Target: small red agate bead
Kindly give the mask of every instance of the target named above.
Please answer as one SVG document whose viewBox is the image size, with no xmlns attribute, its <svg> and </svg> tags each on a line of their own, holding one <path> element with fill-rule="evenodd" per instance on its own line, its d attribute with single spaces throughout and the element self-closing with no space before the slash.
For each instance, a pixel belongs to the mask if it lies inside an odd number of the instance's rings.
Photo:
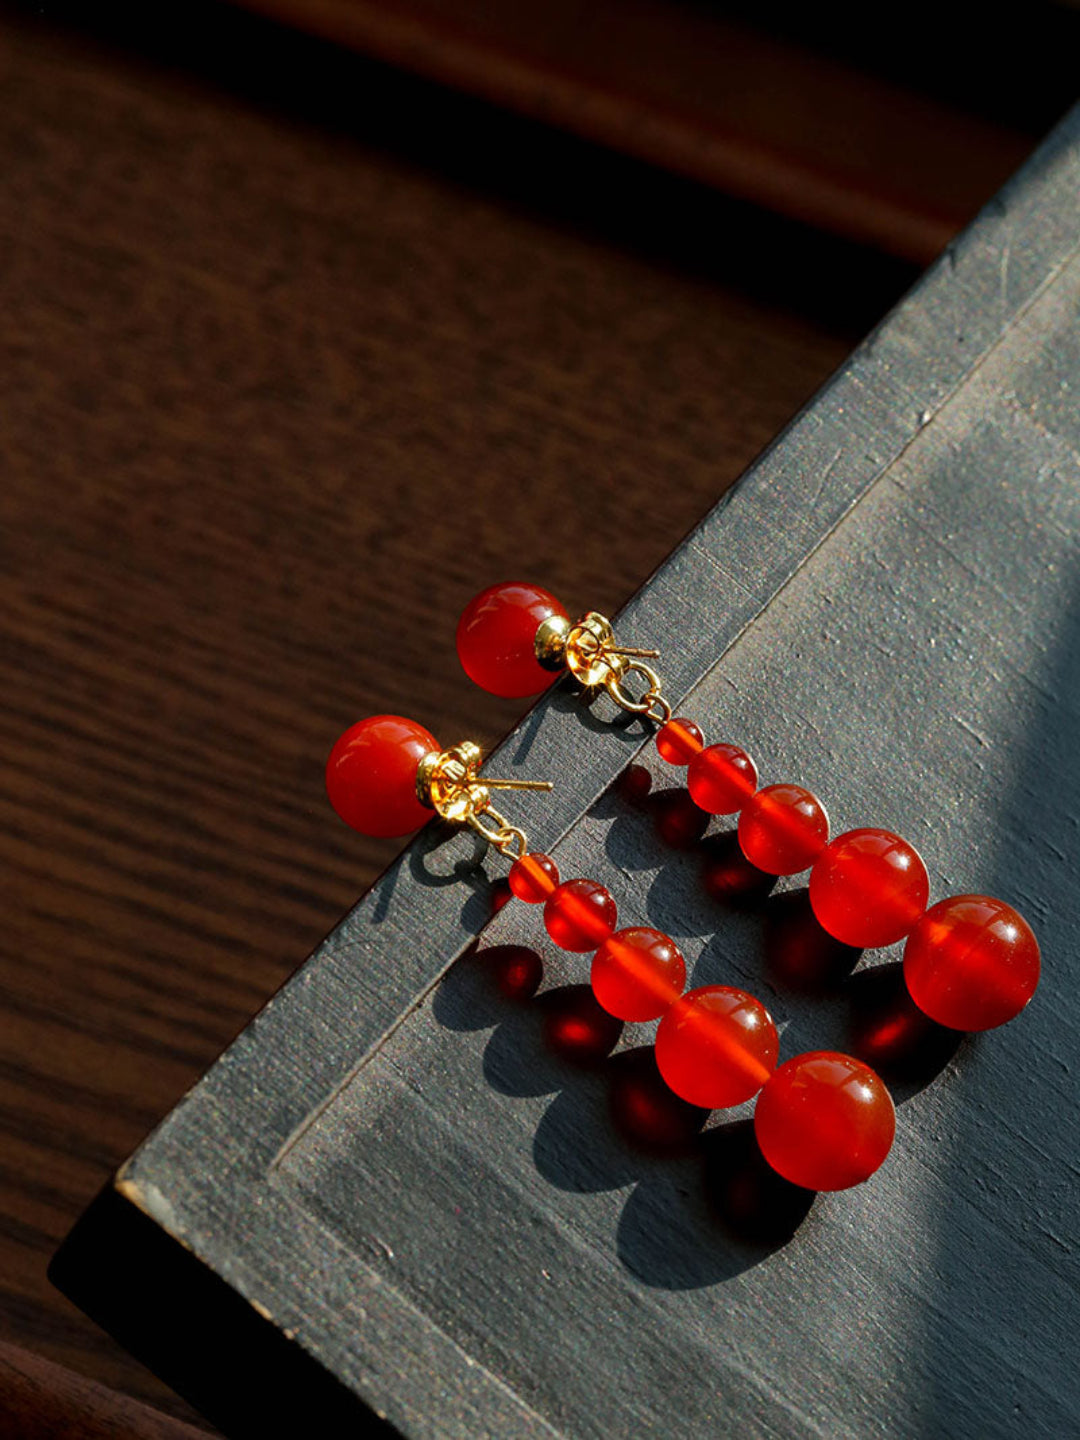
<svg viewBox="0 0 1080 1440">
<path fill-rule="evenodd" d="M 616 903 L 606 888 L 597 882 L 586 879 L 573 879 L 562 883 L 554 890 L 545 903 L 544 920 L 549 935 L 561 948 L 576 952 L 595 950 L 614 932 L 617 920 Z"/>
<path fill-rule="evenodd" d="M 611 1014 L 624 1021 L 644 1022 L 658 1018 L 678 999 L 685 983 L 686 974 L 683 956 L 670 937 L 650 927 L 636 927 L 622 930 L 611 935 L 602 943 L 593 959 L 590 978 L 593 991 L 600 1005 Z"/>
<path fill-rule="evenodd" d="M 761 789 L 746 800 L 738 825 L 738 840 L 744 855 L 757 868 L 773 875 L 791 875 L 808 868 L 820 854 L 828 840 L 828 819 L 824 807 L 811 792 L 795 784 L 778 784 Z"/>
<path fill-rule="evenodd" d="M 676 717 L 667 721 L 656 734 L 655 742 L 658 753 L 669 764 L 680 767 L 688 765 L 693 758 L 704 749 L 704 737 L 700 728 L 692 721 L 685 718 Z"/>
<path fill-rule="evenodd" d="M 689 763 L 687 783 L 691 797 L 700 808 L 710 814 L 724 815 L 738 812 L 757 788 L 757 771 L 753 761 L 740 747 L 727 743 L 720 743 L 701 750 Z"/>
<path fill-rule="evenodd" d="M 688 991 L 668 1009 L 658 1027 L 655 1045 L 656 1061 L 666 1083 L 680 1097 L 691 1104 L 709 1109 L 732 1107 L 749 1099 L 766 1083 L 777 1062 L 778 1038 L 774 1023 L 764 1006 L 752 995 L 731 987 L 707 986 Z"/>
<path fill-rule="evenodd" d="M 540 665 L 535 650 L 536 635 L 542 623 L 553 616 L 566 618 L 566 611 L 556 598 L 540 587 L 523 582 L 504 582 L 484 590 L 471 601 L 462 614 L 456 631 L 456 644 L 459 658 L 469 678 L 489 693 L 506 698 L 519 698 L 539 693 L 551 683 L 556 674 Z"/>
<path fill-rule="evenodd" d="M 795 1184 L 816 1191 L 842 1190 L 863 1182 L 880 1167 L 891 1147 L 895 1131 L 895 1108 L 886 1086 L 871 1068 L 855 1058 L 834 1052 L 821 1051 L 802 1054 L 783 1064 L 768 1081 L 758 1099 L 754 1119 L 756 1137 L 765 1159 L 780 1175 Z"/>
<path fill-rule="evenodd" d="M 416 795 L 418 763 L 425 755 L 440 752 L 441 746 L 429 732 L 411 719 L 393 715 L 379 715 L 360 721 L 345 732 L 333 746 L 326 768 L 326 788 L 333 808 L 348 825 L 366 835 L 378 837 L 398 837 L 419 829 L 432 817 L 432 810 L 422 805 Z"/>
<path fill-rule="evenodd" d="M 1033 932 L 1018 912 L 1000 900 L 978 895 L 964 895 L 947 898 L 930 908 L 911 932 L 903 952 L 904 977 L 914 1003 L 935 1022 L 955 1030 L 980 1031 L 996 1027 L 1014 1018 L 1032 998 L 1040 976 L 1040 950 Z"/>
<path fill-rule="evenodd" d="M 516 897 L 527 903 L 534 904 L 545 902 L 559 884 L 559 872 L 555 861 L 545 854 L 538 852 L 530 852 L 520 856 L 513 862 L 508 875 L 508 882 L 511 890 Z"/>
<path fill-rule="evenodd" d="M 810 876 L 809 897 L 815 916 L 824 929 L 842 943 L 861 948 L 885 946 L 905 937 L 924 913 L 929 895 L 929 881 L 925 865 L 915 848 L 899 836 L 883 830 L 866 828 L 844 833 L 828 844 L 816 861 Z"/>
</svg>

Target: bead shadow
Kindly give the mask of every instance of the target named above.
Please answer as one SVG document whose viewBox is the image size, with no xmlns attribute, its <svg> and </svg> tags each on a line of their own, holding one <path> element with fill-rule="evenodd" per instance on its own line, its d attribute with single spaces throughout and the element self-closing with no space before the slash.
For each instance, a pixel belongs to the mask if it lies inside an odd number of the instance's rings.
<svg viewBox="0 0 1080 1440">
<path fill-rule="evenodd" d="M 904 983 L 902 962 L 894 961 L 868 968 L 851 977 L 845 990 L 849 1006 L 849 1051 L 875 1069 L 890 1087 L 897 1105 L 904 1103 L 938 1076 L 970 1038 L 963 1032 L 947 1029 L 927 1017 L 913 1002 Z"/>
<path fill-rule="evenodd" d="M 486 1029 L 497 1024 L 513 1012 L 513 1002 L 530 999 L 538 990 L 543 978 L 543 962 L 538 952 L 525 946 L 505 945 L 482 947 L 478 940 L 473 942 L 451 967 L 434 992 L 432 1003 L 434 1018 L 445 1028 L 462 1032 Z"/>
<path fill-rule="evenodd" d="M 708 1112 L 679 1099 L 662 1081 L 651 1045 L 639 1045 L 612 1055 L 560 1093 L 548 1108 L 537 1129 L 533 1151 L 540 1173 L 558 1188 L 582 1193 L 618 1188 L 656 1171 L 672 1160 L 695 1157 Z M 581 1145 L 582 1136 L 589 1136 L 589 1145 Z"/>
<path fill-rule="evenodd" d="M 768 1252 L 791 1240 L 813 1207 L 816 1194 L 784 1179 L 768 1165 L 758 1145 L 752 1120 L 746 1119 L 719 1125 L 707 1131 L 702 1140 L 706 1193 L 712 1212 L 723 1227 L 744 1243 L 762 1247 Z"/>
<path fill-rule="evenodd" d="M 573 1082 L 576 1072 L 594 1066 L 611 1052 L 621 1035 L 622 1025 L 598 1006 L 587 984 L 556 986 L 537 995 L 524 1004 L 511 1005 L 489 1038 L 483 1057 L 484 1076 L 494 1088 L 507 1096 L 537 1096 L 552 1093 Z"/>
<path fill-rule="evenodd" d="M 624 1208 L 616 1235 L 620 1261 L 647 1286 L 676 1290 L 700 1288 L 728 1280 L 760 1263 L 792 1240 L 809 1215 L 817 1195 L 789 1183 L 769 1168 L 757 1144 L 751 1119 L 719 1124 L 699 1136 L 692 1165 L 687 1160 L 641 1179 Z"/>
<path fill-rule="evenodd" d="M 550 1184 L 568 1193 L 593 1194 L 635 1186 L 623 1209 L 616 1232 L 619 1260 L 646 1283 L 683 1289 L 712 1284 L 743 1271 L 792 1237 L 814 1198 L 769 1172 L 755 1144 L 751 1124 L 722 1125 L 704 1132 L 709 1112 L 682 1101 L 669 1090 L 659 1073 L 652 1044 L 637 1044 L 613 1054 L 625 1028 L 597 1005 L 588 984 L 560 985 L 536 995 L 543 971 L 541 956 L 526 946 L 476 944 L 459 959 L 434 995 L 435 1019 L 457 1030 L 494 1026 L 484 1053 L 484 1078 L 502 1093 L 521 1097 L 554 1094 L 533 1136 L 533 1153 L 538 1172 Z"/>
<path fill-rule="evenodd" d="M 779 990 L 820 998 L 839 994 L 864 952 L 838 941 L 826 932 L 814 916 L 806 886 L 770 896 L 764 908 L 764 965 L 766 977 Z"/>
<path fill-rule="evenodd" d="M 589 1076 L 579 1076 L 553 1099 L 538 1124 L 533 1143 L 533 1155 L 538 1171 L 548 1183 L 563 1191 L 582 1194 L 617 1190 L 635 1181 L 641 1176 L 643 1159 L 610 1124 L 608 1076 L 599 1071 Z"/>
<path fill-rule="evenodd" d="M 700 882 L 706 895 L 718 905 L 726 909 L 758 911 L 778 883 L 778 877 L 763 872 L 746 859 L 739 846 L 736 827 L 707 835 L 698 848 L 701 864 Z"/>
<path fill-rule="evenodd" d="M 604 838 L 605 853 L 624 872 L 636 872 L 665 866 L 671 858 L 671 849 L 658 830 L 657 817 L 672 812 L 674 805 L 682 803 L 673 798 L 687 792 L 670 789 L 654 790 L 650 773 L 643 766 L 631 766 L 617 782 L 606 790 L 594 809 L 597 816 L 611 821 Z"/>
</svg>

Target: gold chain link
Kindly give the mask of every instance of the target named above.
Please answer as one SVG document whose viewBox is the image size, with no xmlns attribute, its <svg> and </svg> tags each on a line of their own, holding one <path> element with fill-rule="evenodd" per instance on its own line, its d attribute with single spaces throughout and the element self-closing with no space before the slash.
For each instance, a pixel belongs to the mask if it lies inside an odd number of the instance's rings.
<svg viewBox="0 0 1080 1440">
<path fill-rule="evenodd" d="M 509 857 L 518 858 L 526 853 L 527 839 L 523 830 L 511 824 L 493 806 L 485 805 L 469 815 L 465 823 L 502 854 Z"/>
<path fill-rule="evenodd" d="M 606 691 L 620 708 L 632 714 L 645 716 L 658 725 L 664 725 L 672 716 L 671 704 L 662 693 L 662 681 L 653 667 L 639 660 L 628 660 L 620 667 L 609 671 L 603 681 Z M 637 673 L 646 683 L 646 691 L 640 698 L 636 698 L 626 690 L 623 683 L 626 677 Z"/>
</svg>

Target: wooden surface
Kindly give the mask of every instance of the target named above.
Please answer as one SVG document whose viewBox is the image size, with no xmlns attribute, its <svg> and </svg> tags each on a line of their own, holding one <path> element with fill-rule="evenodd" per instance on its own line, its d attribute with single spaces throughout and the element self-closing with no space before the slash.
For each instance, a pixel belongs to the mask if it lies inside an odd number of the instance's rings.
<svg viewBox="0 0 1080 1440">
<path fill-rule="evenodd" d="M 206 1433 L 81 1376 L 38 1355 L 0 1342 L 0 1422 L 5 1440 L 120 1440 L 205 1440 Z"/>
<path fill-rule="evenodd" d="M 761 1174 L 741 1112 L 714 1115 L 668 1154 L 644 1153 L 610 1103 L 647 1053 L 653 1027 L 611 1029 L 582 1066 L 587 960 L 550 945 L 535 907 L 506 904 L 471 951 L 502 865 L 463 836 L 429 826 L 123 1168 L 115 1199 L 188 1265 L 202 1265 L 278 1342 L 320 1363 L 401 1433 L 414 1437 L 615 1436 L 679 1433 L 898 1440 L 1015 1440 L 1076 1434 L 1080 1422 L 1074 1339 L 1080 1314 L 1075 1166 L 1080 1140 L 1075 1052 L 1079 894 L 1073 873 L 1080 781 L 1074 722 L 1080 701 L 1080 419 L 1073 399 L 1080 365 L 1080 108 L 634 597 L 618 621 L 626 640 L 659 644 L 671 697 L 711 735 L 748 743 L 766 780 L 800 779 L 826 800 L 836 830 L 875 823 L 911 836 L 925 856 L 934 898 L 974 890 L 1003 896 L 1032 920 L 1046 965 L 1036 1002 L 1004 1030 L 966 1039 L 928 1025 L 904 997 L 897 946 L 863 955 L 830 945 L 808 910 L 804 875 L 769 886 L 739 867 L 726 818 L 682 852 L 648 822 L 678 805 L 677 789 L 635 808 L 617 782 L 629 758 L 650 768 L 656 788 L 672 784 L 640 724 L 618 726 L 556 685 L 498 750 L 492 765 L 561 782 L 528 822 L 534 845 L 552 850 L 563 874 L 596 876 L 617 894 L 622 923 L 653 923 L 677 936 L 696 983 L 736 983 L 764 995 L 782 1027 L 782 1057 L 820 1048 L 854 1050 L 886 1075 L 898 1104 L 897 1145 L 868 1185 L 816 1198 Z M 511 1004 L 492 981 L 499 943 L 535 945 L 543 970 L 537 1003 Z M 94 1310 L 118 1309 L 107 1244 L 80 1236 L 94 1283 L 76 1291 Z M 244 1390 L 211 1354 L 217 1415 L 227 1432 L 246 1437 Z M 150 1269 L 124 1331 L 172 1328 L 176 1302 L 155 1303 Z M 208 1377 L 192 1367 L 184 1377 L 190 1394 Z"/>
<path fill-rule="evenodd" d="M 923 265 L 931 261 L 1020 163 L 1032 146 L 1029 135 L 884 77 L 768 33 L 776 16 L 757 13 L 755 28 L 724 13 L 724 7 L 685 0 L 553 0 L 510 5 L 473 0 L 243 0 L 251 7 L 370 54 L 634 155 L 732 194 Z M 969 36 L 958 62 L 964 67 L 984 63 L 985 42 Z M 1043 28 L 1042 14 L 1030 17 L 1032 30 Z"/>
<path fill-rule="evenodd" d="M 322 759 L 340 728 L 373 708 L 411 712 L 448 739 L 497 736 L 516 712 L 471 690 L 451 656 L 453 620 L 472 590 L 511 571 L 541 578 L 575 606 L 615 606 L 642 580 L 891 301 L 907 273 L 523 124 L 507 124 L 512 166 L 488 145 L 494 115 L 244 17 L 197 6 L 143 31 L 138 16 L 101 6 L 91 33 L 51 10 L 0 9 L 0 342 L 5 383 L 0 422 L 0 842 L 4 903 L 0 988 L 0 1330 L 2 1336 L 179 1412 L 179 1403 L 46 1284 L 46 1259 L 96 1189 L 367 884 L 396 848 L 345 833 L 322 798 Z"/>
</svg>

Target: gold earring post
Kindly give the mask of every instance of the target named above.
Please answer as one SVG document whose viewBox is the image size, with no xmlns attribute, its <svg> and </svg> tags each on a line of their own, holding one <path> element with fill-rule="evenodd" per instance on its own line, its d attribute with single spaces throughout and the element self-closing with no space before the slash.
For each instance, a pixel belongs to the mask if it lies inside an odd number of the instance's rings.
<svg viewBox="0 0 1080 1440">
<path fill-rule="evenodd" d="M 421 803 L 432 808 L 444 819 L 454 823 L 467 825 L 503 854 L 514 858 L 525 853 L 528 844 L 525 833 L 502 816 L 490 802 L 490 789 L 550 791 L 553 782 L 492 778 L 481 775 L 482 751 L 472 742 L 466 741 L 447 750 L 426 755 L 420 761 L 417 774 L 417 795 Z"/>
</svg>

